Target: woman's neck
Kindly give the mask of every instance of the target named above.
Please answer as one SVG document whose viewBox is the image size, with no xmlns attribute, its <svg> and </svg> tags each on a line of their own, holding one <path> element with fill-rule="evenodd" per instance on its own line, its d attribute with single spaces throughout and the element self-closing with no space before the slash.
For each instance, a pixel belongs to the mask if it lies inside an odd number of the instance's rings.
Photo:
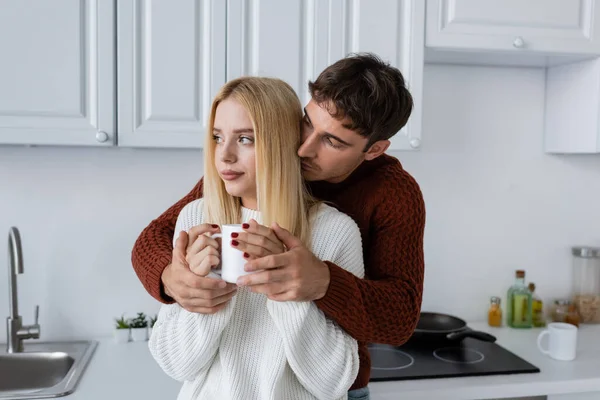
<svg viewBox="0 0 600 400">
<path fill-rule="evenodd" d="M 249 209 L 258 211 L 257 200 L 254 198 L 246 198 L 242 197 L 241 200 L 241 205 L 244 207 Z"/>
</svg>

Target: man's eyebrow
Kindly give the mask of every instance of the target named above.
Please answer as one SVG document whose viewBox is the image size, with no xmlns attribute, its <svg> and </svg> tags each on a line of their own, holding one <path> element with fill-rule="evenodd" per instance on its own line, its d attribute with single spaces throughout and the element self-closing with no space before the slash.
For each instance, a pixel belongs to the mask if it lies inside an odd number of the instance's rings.
<svg viewBox="0 0 600 400">
<path fill-rule="evenodd" d="M 352 147 L 352 144 L 351 144 L 328 132 L 323 132 L 324 135 L 336 140 L 342 144 L 347 146 Z M 312 122 L 306 110 L 306 108 L 304 108 L 304 115 L 307 119 L 310 124 L 312 125 Z"/>
</svg>

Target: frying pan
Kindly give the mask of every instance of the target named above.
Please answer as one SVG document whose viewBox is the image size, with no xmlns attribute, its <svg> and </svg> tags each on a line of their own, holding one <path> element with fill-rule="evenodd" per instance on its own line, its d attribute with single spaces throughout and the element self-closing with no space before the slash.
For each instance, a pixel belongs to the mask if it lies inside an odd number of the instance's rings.
<svg viewBox="0 0 600 400">
<path fill-rule="evenodd" d="M 467 329 L 465 321 L 453 316 L 445 314 L 428 312 L 421 312 L 417 326 L 411 338 L 429 340 L 443 340 L 460 341 L 467 337 L 489 342 L 496 342 L 496 337 L 484 332 Z"/>
</svg>

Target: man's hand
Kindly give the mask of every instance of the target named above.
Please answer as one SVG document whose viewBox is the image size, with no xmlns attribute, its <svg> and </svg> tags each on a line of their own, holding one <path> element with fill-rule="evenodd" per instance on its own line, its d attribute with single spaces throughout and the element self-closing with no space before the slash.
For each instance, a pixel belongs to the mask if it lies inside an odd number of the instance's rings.
<svg viewBox="0 0 600 400">
<path fill-rule="evenodd" d="M 326 293 L 329 286 L 330 275 L 328 266 L 305 247 L 301 241 L 275 223 L 270 227 L 288 250 L 283 253 L 270 255 L 250 261 L 246 264 L 245 271 L 259 271 L 252 274 L 240 277 L 237 282 L 239 286 L 248 286 L 251 291 L 265 294 L 269 299 L 279 301 L 312 301 L 322 298 Z"/>
<path fill-rule="evenodd" d="M 276 236 L 273 230 L 268 227 L 261 225 L 253 219 L 242 226 L 245 232 L 233 233 L 231 238 L 224 238 L 228 240 L 234 239 L 238 242 L 237 249 L 245 253 L 245 257 L 250 260 L 267 256 L 267 255 L 283 253 L 285 249 L 283 242 Z"/>
<path fill-rule="evenodd" d="M 221 280 L 198 276 L 191 271 L 186 260 L 186 251 L 189 241 L 187 232 L 181 232 L 176 242 L 176 245 L 173 251 L 172 263 L 163 271 L 161 278 L 166 294 L 171 297 L 182 307 L 188 311 L 206 314 L 213 314 L 225 307 L 227 303 L 236 293 L 236 286 Z"/>
</svg>

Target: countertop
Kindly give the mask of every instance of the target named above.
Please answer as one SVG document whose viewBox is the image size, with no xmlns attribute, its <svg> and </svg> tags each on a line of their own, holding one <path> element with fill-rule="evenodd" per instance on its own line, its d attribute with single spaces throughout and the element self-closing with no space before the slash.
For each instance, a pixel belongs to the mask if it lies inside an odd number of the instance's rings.
<svg viewBox="0 0 600 400">
<path fill-rule="evenodd" d="M 539 368 L 541 373 L 457 378 L 370 383 L 372 400 L 391 400 L 436 399 L 453 400 L 482 399 L 593 392 L 600 392 L 600 325 L 581 326 L 579 333 L 577 359 L 570 362 L 555 361 L 539 352 L 536 345 L 537 337 L 542 329 L 518 330 L 506 328 L 492 328 L 482 323 L 470 323 L 471 328 L 490 332 L 498 338 L 497 343 Z M 115 344 L 111 338 L 100 338 L 98 346 L 74 393 L 63 398 L 70 400 L 129 400 L 133 399 L 156 400 L 176 399 L 181 384 L 165 375 L 151 357 L 146 342 L 131 342 L 124 344 Z"/>
</svg>

